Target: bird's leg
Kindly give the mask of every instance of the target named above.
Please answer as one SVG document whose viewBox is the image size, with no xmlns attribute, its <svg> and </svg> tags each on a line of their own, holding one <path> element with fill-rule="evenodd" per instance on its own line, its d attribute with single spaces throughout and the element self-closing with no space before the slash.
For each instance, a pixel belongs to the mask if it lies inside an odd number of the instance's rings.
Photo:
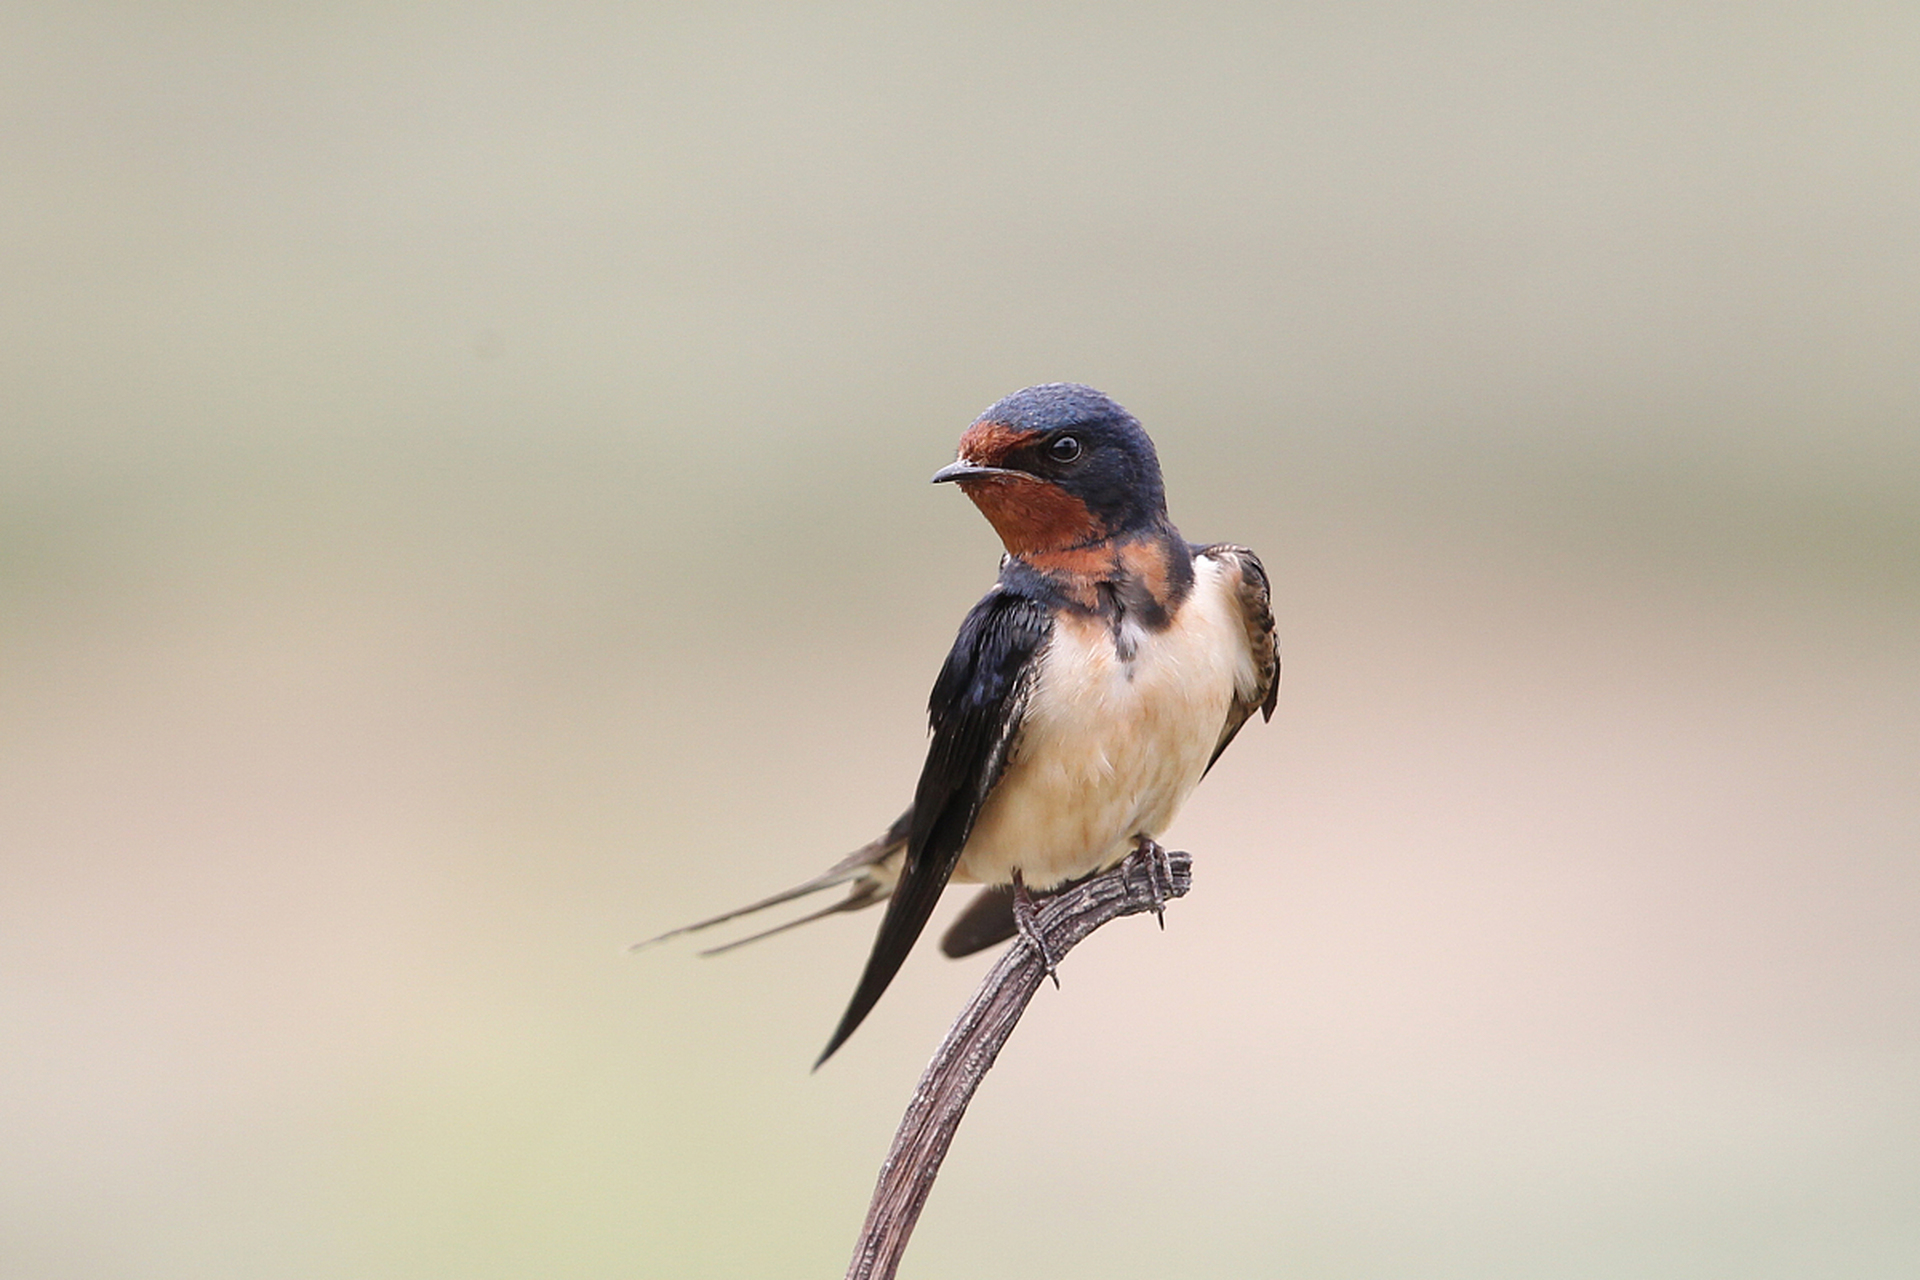
<svg viewBox="0 0 1920 1280">
<path fill-rule="evenodd" d="M 1035 903 L 1025 884 L 1022 873 L 1018 867 L 1012 870 L 1013 900 L 1013 916 L 1016 930 L 1021 938 L 1038 955 L 1046 975 L 1052 979 L 1057 990 L 1060 985 L 1053 957 L 1037 925 Z"/>
<path fill-rule="evenodd" d="M 1154 903 L 1153 910 L 1161 929 L 1164 930 L 1164 904 L 1173 894 L 1173 872 L 1167 851 L 1152 838 L 1144 834 L 1137 834 L 1136 839 L 1136 849 L 1145 856 L 1149 892 Z"/>
</svg>

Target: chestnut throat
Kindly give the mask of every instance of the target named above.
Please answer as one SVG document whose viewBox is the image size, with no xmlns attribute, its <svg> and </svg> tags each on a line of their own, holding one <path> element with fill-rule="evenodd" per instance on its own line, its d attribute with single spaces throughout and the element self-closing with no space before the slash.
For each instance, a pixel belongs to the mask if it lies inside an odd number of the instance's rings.
<svg viewBox="0 0 1920 1280">
<path fill-rule="evenodd" d="M 1162 512 L 1119 532 L 1079 497 L 1060 486 L 1024 476 L 960 479 L 959 485 L 993 526 L 1009 554 L 1002 575 L 1023 579 L 1028 588 L 1074 614 L 1097 617 L 1109 624 L 1124 658 L 1135 634 L 1126 623 L 1153 633 L 1165 629 L 1193 587 L 1192 550 Z"/>
<path fill-rule="evenodd" d="M 1164 520 L 1145 528 L 1075 546 L 1011 555 L 1006 566 L 1007 573 L 1038 578 L 1038 585 L 1063 608 L 1080 615 L 1100 618 L 1111 628 L 1123 658 L 1131 658 L 1129 622 L 1148 632 L 1164 631 L 1193 588 L 1194 576 L 1191 549 L 1178 532 Z"/>
</svg>

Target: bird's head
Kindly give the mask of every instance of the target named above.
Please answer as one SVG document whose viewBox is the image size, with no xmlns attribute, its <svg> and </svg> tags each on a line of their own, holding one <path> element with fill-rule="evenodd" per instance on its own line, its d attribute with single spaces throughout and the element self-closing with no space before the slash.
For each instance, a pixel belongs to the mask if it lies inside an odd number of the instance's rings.
<svg viewBox="0 0 1920 1280">
<path fill-rule="evenodd" d="M 1079 384 L 1053 383 L 1022 389 L 988 408 L 961 436 L 957 460 L 932 476 L 935 483 L 955 481 L 988 519 L 1012 555 L 1028 556 L 1098 543 L 1164 521 L 1166 512 L 1160 469 L 1153 444 L 1134 417 L 1102 393 Z"/>
</svg>

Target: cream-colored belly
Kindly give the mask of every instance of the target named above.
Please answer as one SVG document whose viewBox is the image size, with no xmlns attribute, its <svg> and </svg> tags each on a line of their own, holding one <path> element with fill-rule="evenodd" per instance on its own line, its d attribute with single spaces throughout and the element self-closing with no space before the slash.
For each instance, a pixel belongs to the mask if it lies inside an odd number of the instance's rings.
<svg viewBox="0 0 1920 1280">
<path fill-rule="evenodd" d="M 1041 658 L 1014 757 L 981 810 L 955 871 L 954 880 L 1006 884 L 1017 867 L 1030 887 L 1040 890 L 1115 864 L 1127 855 L 1139 835 L 1158 838 L 1201 777 L 1221 734 L 1236 687 L 1250 688 L 1255 676 L 1236 594 L 1226 583 L 1226 571 L 1208 557 L 1197 557 L 1195 588 L 1162 633 L 1132 632 L 1132 659 L 1123 659 L 1110 626 L 1096 619 L 1062 619 Z"/>
</svg>

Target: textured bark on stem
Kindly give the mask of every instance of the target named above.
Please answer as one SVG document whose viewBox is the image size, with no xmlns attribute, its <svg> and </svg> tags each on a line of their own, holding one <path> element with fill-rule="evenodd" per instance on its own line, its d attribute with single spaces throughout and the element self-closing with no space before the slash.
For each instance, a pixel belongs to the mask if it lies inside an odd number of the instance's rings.
<svg viewBox="0 0 1920 1280">
<path fill-rule="evenodd" d="M 1017 938 L 991 971 L 943 1040 L 919 1082 L 881 1169 L 867 1218 L 846 1274 L 848 1280 L 891 1280 L 953 1136 L 974 1093 L 1046 975 L 1042 957 L 1025 938 Z M 1185 895 L 1191 884 L 1191 856 L 1185 853 L 1143 848 L 1135 851 L 1117 867 L 1059 892 L 1040 902 L 1035 924 L 1055 965 L 1098 927 L 1123 916 L 1159 911 L 1167 900 Z"/>
</svg>

